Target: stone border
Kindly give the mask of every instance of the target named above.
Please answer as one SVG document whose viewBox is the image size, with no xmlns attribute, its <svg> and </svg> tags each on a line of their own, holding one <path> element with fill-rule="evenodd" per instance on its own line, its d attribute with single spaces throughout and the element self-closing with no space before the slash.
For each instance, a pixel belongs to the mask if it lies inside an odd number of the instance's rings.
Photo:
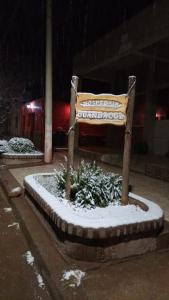
<svg viewBox="0 0 169 300">
<path fill-rule="evenodd" d="M 8 153 L 10 154 L 6 153 L 2 153 L 1 156 L 1 158 L 10 159 L 22 159 L 20 160 L 25 159 L 41 159 L 45 156 L 44 155 L 43 153 L 36 154 L 38 153 L 33 154 L 35 153 L 26 154 L 22 154 Z"/>
<path fill-rule="evenodd" d="M 19 195 L 23 194 L 23 190 L 22 189 L 16 180 L 5 165 L 1 165 L 0 168 L 0 184 L 4 190 L 8 198 L 11 198 L 21 196 Z"/>
<path fill-rule="evenodd" d="M 164 217 L 162 213 L 159 218 L 148 221 L 138 223 L 122 225 L 120 226 L 104 228 L 100 227 L 101 228 L 85 228 L 81 226 L 74 225 L 72 219 L 72 223 L 69 223 L 63 219 L 60 218 L 56 211 L 55 211 L 49 206 L 44 197 L 40 196 L 34 187 L 32 187 L 30 181 L 29 183 L 29 178 L 33 178 L 35 175 L 30 175 L 25 177 L 24 181 L 24 185 L 26 190 L 33 198 L 53 222 L 59 230 L 71 236 L 75 236 L 84 239 L 92 240 L 105 239 L 114 239 L 115 243 L 117 243 L 119 239 L 121 241 L 127 238 L 129 239 L 133 239 L 133 236 L 137 236 L 141 234 L 142 237 L 148 233 L 152 236 L 158 233 L 162 228 L 164 224 Z M 134 200 L 136 200 L 138 204 L 142 198 L 134 194 L 130 194 Z"/>
</svg>

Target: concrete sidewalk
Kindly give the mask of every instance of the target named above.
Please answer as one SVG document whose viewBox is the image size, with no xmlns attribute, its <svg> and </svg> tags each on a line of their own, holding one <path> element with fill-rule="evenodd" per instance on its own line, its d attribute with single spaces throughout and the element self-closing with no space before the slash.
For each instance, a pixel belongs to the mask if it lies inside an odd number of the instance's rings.
<svg viewBox="0 0 169 300">
<path fill-rule="evenodd" d="M 146 154 L 144 155 L 131 153 L 130 169 L 131 171 L 139 173 L 150 176 L 150 177 L 159 179 L 164 180 L 169 182 L 169 156 L 162 156 Z M 93 158 L 91 159 L 96 159 L 99 161 L 107 163 L 117 167 L 122 167 L 123 161 L 123 153 L 119 152 L 113 152 L 112 149 L 103 147 L 84 147 L 79 149 L 79 153 L 83 156 Z"/>
</svg>

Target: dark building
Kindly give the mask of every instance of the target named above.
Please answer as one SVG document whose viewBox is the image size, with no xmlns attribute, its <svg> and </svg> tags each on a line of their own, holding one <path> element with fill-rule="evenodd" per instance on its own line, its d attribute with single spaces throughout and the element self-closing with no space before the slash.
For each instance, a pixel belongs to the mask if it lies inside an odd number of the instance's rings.
<svg viewBox="0 0 169 300">
<path fill-rule="evenodd" d="M 110 92 L 116 94 L 127 92 L 127 80 L 129 75 L 136 75 L 137 79 L 136 95 L 136 99 L 134 115 L 133 136 L 134 142 L 137 150 L 147 147 L 149 152 L 155 154 L 164 155 L 169 152 L 169 82 L 168 78 L 169 68 L 169 2 L 165 0 L 154 2 L 139 13 L 126 21 L 98 40 L 84 49 L 74 60 L 74 73 L 81 77 L 81 91 L 89 91 L 89 82 L 90 84 L 90 92 L 99 92 L 102 86 L 102 92 Z M 112 126 L 108 126 L 107 131 L 106 140 L 108 145 L 112 145 L 116 135 L 118 136 L 117 130 Z M 96 82 L 99 87 L 99 89 L 96 88 Z"/>
</svg>

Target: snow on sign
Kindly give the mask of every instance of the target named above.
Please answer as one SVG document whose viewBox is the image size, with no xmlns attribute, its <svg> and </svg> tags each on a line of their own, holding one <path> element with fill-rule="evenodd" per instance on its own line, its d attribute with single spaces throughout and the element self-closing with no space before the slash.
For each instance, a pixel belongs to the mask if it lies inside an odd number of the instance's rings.
<svg viewBox="0 0 169 300">
<path fill-rule="evenodd" d="M 128 98 L 127 94 L 118 95 L 108 94 L 100 94 L 96 95 L 91 93 L 77 93 L 76 116 L 76 121 L 79 122 L 91 124 L 111 124 L 118 125 L 122 126 L 122 125 L 126 124 L 126 110 L 128 102 Z"/>
</svg>

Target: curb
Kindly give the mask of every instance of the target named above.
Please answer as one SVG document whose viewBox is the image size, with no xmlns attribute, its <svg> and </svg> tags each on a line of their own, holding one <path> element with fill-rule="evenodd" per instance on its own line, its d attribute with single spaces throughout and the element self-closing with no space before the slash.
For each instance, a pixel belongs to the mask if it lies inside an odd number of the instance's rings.
<svg viewBox="0 0 169 300">
<path fill-rule="evenodd" d="M 0 183 L 8 198 L 18 197 L 19 196 L 23 194 L 23 190 L 20 186 L 17 181 L 9 171 L 7 167 L 5 165 L 1 165 L 0 168 Z"/>
</svg>

